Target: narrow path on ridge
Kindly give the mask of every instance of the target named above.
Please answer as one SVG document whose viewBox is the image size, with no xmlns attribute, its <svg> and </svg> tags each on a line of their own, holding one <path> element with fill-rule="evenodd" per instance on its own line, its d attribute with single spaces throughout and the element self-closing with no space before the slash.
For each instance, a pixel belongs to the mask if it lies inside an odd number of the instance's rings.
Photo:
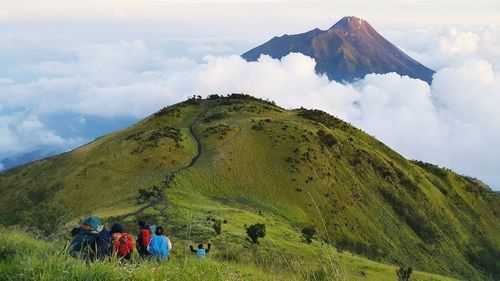
<svg viewBox="0 0 500 281">
<path fill-rule="evenodd" d="M 198 160 L 202 153 L 202 147 L 200 138 L 196 132 L 195 133 L 194 127 L 201 119 L 206 113 L 209 110 L 210 106 L 207 106 L 207 108 L 203 109 L 198 115 L 192 123 L 188 126 L 190 134 L 192 135 L 195 140 L 197 145 L 197 149 L 196 153 L 193 157 L 190 162 L 187 166 L 181 167 L 170 172 L 171 175 L 175 175 L 177 173 L 181 171 L 189 168 L 193 166 Z M 147 209 L 155 206 L 159 204 L 165 203 L 165 199 L 162 195 L 161 197 L 156 199 L 152 202 L 142 207 L 138 210 L 130 214 L 132 215 L 139 215 L 143 213 Z"/>
<path fill-rule="evenodd" d="M 197 117 L 189 126 L 189 130 L 191 134 L 195 140 L 197 144 L 197 152 L 195 156 L 192 159 L 189 165 L 183 168 L 181 168 L 175 171 L 176 172 L 190 167 L 194 165 L 202 154 L 202 148 L 201 141 L 198 135 L 195 131 L 194 129 L 194 125 L 199 122 L 199 121 L 205 114 L 208 110 L 210 108 L 206 108 L 201 112 L 200 113 Z"/>
</svg>

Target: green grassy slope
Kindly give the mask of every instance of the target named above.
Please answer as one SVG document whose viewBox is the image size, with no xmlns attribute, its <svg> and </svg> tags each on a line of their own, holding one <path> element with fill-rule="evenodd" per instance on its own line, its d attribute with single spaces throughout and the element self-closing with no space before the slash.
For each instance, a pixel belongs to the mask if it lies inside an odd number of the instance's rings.
<svg viewBox="0 0 500 281">
<path fill-rule="evenodd" d="M 375 270 L 366 259 L 338 253 L 330 246 L 381 262 L 399 265 L 410 265 L 417 269 L 472 280 L 499 278 L 500 230 L 500 197 L 477 181 L 428 164 L 407 160 L 369 135 L 323 112 L 303 109 L 288 111 L 267 102 L 239 95 L 229 97 L 187 101 L 167 108 L 129 128 L 103 137 L 73 151 L 11 170 L 0 174 L 0 222 L 4 224 L 33 224 L 48 232 L 57 225 L 56 217 L 75 217 L 95 213 L 107 217 L 109 221 L 121 220 L 131 228 L 140 217 L 166 225 L 169 233 L 180 241 L 214 239 L 220 250 L 217 260 L 232 262 L 250 263 L 264 271 L 306 279 L 314 272 L 330 275 L 340 270 L 344 276 L 364 278 L 362 272 L 369 270 L 370 280 L 377 280 Z M 254 249 L 244 240 L 244 226 L 262 221 L 268 228 L 268 234 L 260 246 Z M 314 226 L 320 235 L 312 245 L 302 243 L 299 231 L 305 226 Z M 221 235 L 216 238 L 210 224 L 213 219 L 227 220 Z M 274 272 L 281 266 L 265 267 L 269 259 L 280 261 L 283 272 Z M 380 269 L 380 280 L 388 272 L 395 276 L 394 270 Z M 138 190 L 143 189 L 143 198 L 137 203 Z"/>
<path fill-rule="evenodd" d="M 173 238 L 174 247 L 169 262 L 160 264 L 153 261 L 139 260 L 137 254 L 133 255 L 133 262 L 129 264 L 121 264 L 114 260 L 98 262 L 88 264 L 64 254 L 66 245 L 62 236 L 50 242 L 37 239 L 19 229 L 13 228 L 8 229 L 0 228 L 0 281 L 25 280 L 181 280 L 331 280 L 336 276 L 340 276 L 339 280 L 396 280 L 396 267 L 371 261 L 346 253 L 329 252 L 328 256 L 336 260 L 335 264 L 339 269 L 339 275 L 328 275 L 323 271 L 313 267 L 308 263 L 301 262 L 285 257 L 286 253 L 268 241 L 264 241 L 257 247 L 250 246 L 245 252 L 230 252 L 224 248 L 215 247 L 210 255 L 201 262 L 179 245 L 183 245 L 185 241 Z M 423 272 L 414 272 L 411 280 L 428 281 L 452 281 L 457 279 Z M 312 260 L 325 258 L 323 250 L 325 246 L 314 243 L 301 249 L 317 253 L 309 257 Z"/>
</svg>

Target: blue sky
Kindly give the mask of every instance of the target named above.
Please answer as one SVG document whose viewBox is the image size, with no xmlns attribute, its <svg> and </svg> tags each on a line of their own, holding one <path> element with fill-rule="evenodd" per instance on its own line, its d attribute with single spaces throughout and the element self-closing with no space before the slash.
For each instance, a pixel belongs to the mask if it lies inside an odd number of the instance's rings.
<svg viewBox="0 0 500 281">
<path fill-rule="evenodd" d="M 305 106 L 319 108 L 341 117 L 378 138 L 407 157 L 435 163 L 484 180 L 496 189 L 500 189 L 500 147 L 500 114 L 496 110 L 500 105 L 500 1 L 435 1 L 421 0 L 399 1 L 173 1 L 151 0 L 62 1 L 0 0 L 0 159 L 18 157 L 34 151 L 42 155 L 71 149 L 104 134 L 129 125 L 169 104 L 177 102 L 194 93 L 205 94 L 243 91 L 265 98 L 270 98 L 287 107 Z M 280 62 L 268 58 L 251 65 L 235 56 L 277 35 L 299 33 L 318 27 L 326 30 L 344 15 L 354 15 L 368 20 L 380 33 L 417 60 L 437 71 L 435 83 L 430 87 L 420 81 L 394 75 L 373 75 L 353 84 L 343 85 L 328 81 L 314 73 L 314 62 L 307 57 L 294 55 Z M 277 77 L 269 77 L 269 73 L 276 73 Z"/>
</svg>

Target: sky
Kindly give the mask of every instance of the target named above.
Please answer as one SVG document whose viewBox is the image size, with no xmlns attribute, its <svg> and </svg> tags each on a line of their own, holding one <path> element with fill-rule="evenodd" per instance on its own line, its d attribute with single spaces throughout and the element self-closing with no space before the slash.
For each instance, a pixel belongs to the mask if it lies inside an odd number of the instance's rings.
<svg viewBox="0 0 500 281">
<path fill-rule="evenodd" d="M 500 191 L 500 104 L 500 1 L 437 0 L 307 1 L 210 1 L 128 0 L 82 1 L 54 0 L 38 1 L 26 0 L 8 1 L 0 0 L 0 169 L 9 163 L 1 159 L 19 160 L 45 156 L 75 148 L 101 135 L 130 125 L 167 105 L 178 102 L 195 93 L 200 94 L 243 92 L 270 99 L 287 108 L 305 107 L 322 109 L 349 122 L 376 137 L 409 159 L 417 159 L 451 168 L 460 173 L 478 178 Z M 299 54 L 292 54 L 279 61 L 264 56 L 257 62 L 248 63 L 237 56 L 275 36 L 304 32 L 317 27 L 325 30 L 346 15 L 354 15 L 365 19 L 384 36 L 409 55 L 436 71 L 432 85 L 392 73 L 383 75 L 373 74 L 351 84 L 331 82 L 314 72 L 314 60 Z"/>
</svg>

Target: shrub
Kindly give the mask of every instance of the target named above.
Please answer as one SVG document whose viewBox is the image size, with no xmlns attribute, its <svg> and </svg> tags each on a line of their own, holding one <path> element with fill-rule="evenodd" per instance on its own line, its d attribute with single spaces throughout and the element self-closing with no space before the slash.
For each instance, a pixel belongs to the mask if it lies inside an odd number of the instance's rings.
<svg viewBox="0 0 500 281">
<path fill-rule="evenodd" d="M 327 146 L 330 147 L 331 147 L 337 143 L 337 141 L 334 136 L 330 133 L 326 133 L 325 131 L 321 130 L 320 129 L 317 133 L 318 136 L 322 144 Z"/>
<path fill-rule="evenodd" d="M 316 230 L 314 227 L 310 226 L 305 226 L 307 227 L 302 228 L 302 235 L 305 242 L 309 244 L 313 242 L 312 241 L 314 237 L 316 234 Z"/>
<path fill-rule="evenodd" d="M 144 189 L 139 189 L 138 192 L 138 196 L 137 194 L 136 200 L 137 204 L 141 204 L 149 200 L 150 198 L 154 197 L 155 193 L 153 191 L 149 191 Z"/>
<path fill-rule="evenodd" d="M 412 164 L 413 163 L 428 171 L 437 176 L 443 179 L 445 179 L 447 175 L 447 171 L 445 169 L 433 164 L 424 162 L 417 160 L 412 160 Z"/>
<path fill-rule="evenodd" d="M 175 176 L 173 173 L 171 173 L 166 175 L 163 181 L 160 185 L 155 185 L 151 188 L 147 190 L 145 189 L 140 189 L 138 190 L 138 194 L 136 197 L 136 202 L 137 204 L 141 204 L 145 202 L 151 200 L 149 199 L 161 200 L 163 197 L 165 189 L 170 188 L 174 180 Z"/>
<path fill-rule="evenodd" d="M 251 129 L 257 131 L 263 131 L 264 129 L 264 128 L 261 121 L 258 121 L 260 122 L 251 126 Z"/>
<path fill-rule="evenodd" d="M 181 105 L 196 105 L 200 104 L 200 101 L 202 97 L 199 95 L 192 95 L 194 96 L 190 97 L 186 100 L 182 102 L 181 101 Z"/>
<path fill-rule="evenodd" d="M 180 148 L 182 139 L 182 133 L 179 129 L 167 126 L 163 126 L 153 131 L 140 132 L 129 135 L 124 137 L 124 140 L 131 141 L 135 141 L 138 146 L 133 150 L 132 149 L 131 154 L 143 153 L 146 149 L 151 148 L 157 147 L 160 145 L 160 141 L 167 138 L 172 139 L 175 143 L 175 148 Z"/>
<path fill-rule="evenodd" d="M 266 228 L 264 224 L 257 223 L 257 224 L 250 225 L 250 226 L 246 228 L 246 231 L 247 235 L 255 245 L 256 244 L 258 243 L 258 238 L 264 238 L 266 234 Z"/>
<path fill-rule="evenodd" d="M 227 125 L 223 124 L 219 124 L 215 126 L 211 126 L 205 129 L 202 134 L 204 137 L 208 137 L 212 135 L 216 134 L 221 138 L 225 137 L 231 130 L 231 127 Z"/>
<path fill-rule="evenodd" d="M 163 116 L 180 117 L 181 112 L 178 108 L 170 106 L 171 107 L 165 107 L 156 113 L 155 112 L 154 116 L 159 117 Z"/>
<path fill-rule="evenodd" d="M 303 118 L 311 120 L 315 122 L 321 123 L 327 127 L 331 129 L 338 128 L 336 129 L 341 129 L 345 131 L 351 131 L 353 132 L 358 130 L 350 125 L 350 124 L 343 121 L 320 110 L 313 110 L 301 109 L 298 115 Z"/>
<path fill-rule="evenodd" d="M 216 100 L 222 98 L 222 97 L 217 94 L 212 94 L 208 96 L 207 99 L 210 100 Z"/>
<path fill-rule="evenodd" d="M 396 269 L 396 273 L 398 277 L 398 281 L 407 281 L 410 279 L 412 271 L 412 268 L 410 267 L 404 268 L 406 267 L 400 267 L 397 271 Z"/>
<path fill-rule="evenodd" d="M 204 122 L 210 122 L 223 119 L 227 117 L 229 115 L 225 112 L 218 112 L 211 114 L 211 115 L 204 118 Z"/>
<path fill-rule="evenodd" d="M 221 226 L 221 222 L 220 220 L 216 220 L 212 225 L 212 227 L 218 236 L 219 234 L 220 236 L 222 228 Z"/>
<path fill-rule="evenodd" d="M 173 183 L 173 181 L 175 177 L 176 176 L 172 173 L 170 173 L 166 175 L 164 180 L 163 182 L 163 186 L 167 188 L 170 188 L 172 183 Z"/>
</svg>

